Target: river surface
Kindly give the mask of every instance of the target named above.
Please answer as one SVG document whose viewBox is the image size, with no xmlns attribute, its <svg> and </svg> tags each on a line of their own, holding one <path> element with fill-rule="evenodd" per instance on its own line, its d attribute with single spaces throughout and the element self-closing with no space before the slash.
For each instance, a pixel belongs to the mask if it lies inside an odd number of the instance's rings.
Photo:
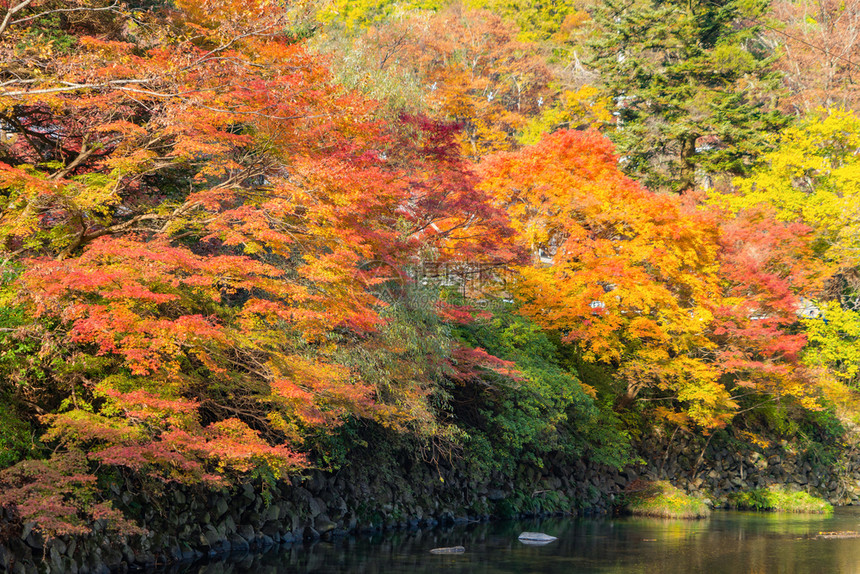
<svg viewBox="0 0 860 574">
<path fill-rule="evenodd" d="M 666 520 L 631 517 L 596 519 L 547 519 L 540 521 L 500 522 L 467 525 L 419 531 L 404 531 L 370 537 L 349 537 L 332 542 L 276 547 L 261 555 L 235 556 L 228 560 L 183 567 L 175 572 L 187 574 L 284 574 L 288 573 L 437 574 L 477 573 L 482 574 L 532 573 L 549 574 L 744 574 L 826 574 L 833 573 L 860 574 L 860 538 L 825 538 L 820 533 L 860 531 L 860 508 L 840 508 L 832 516 L 734 512 L 715 512 L 710 519 L 695 521 Z M 527 546 L 516 540 L 521 531 L 539 531 L 559 537 L 557 541 L 544 546 Z M 466 553 L 456 555 L 435 555 L 428 552 L 435 547 L 465 546 Z"/>
</svg>

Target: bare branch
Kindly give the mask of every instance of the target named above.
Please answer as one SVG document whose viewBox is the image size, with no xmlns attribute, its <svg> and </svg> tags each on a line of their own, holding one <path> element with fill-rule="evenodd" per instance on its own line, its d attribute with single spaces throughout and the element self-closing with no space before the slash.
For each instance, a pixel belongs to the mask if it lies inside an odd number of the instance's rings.
<svg viewBox="0 0 860 574">
<path fill-rule="evenodd" d="M 86 89 L 98 89 L 111 88 L 120 89 L 124 86 L 132 84 L 144 84 L 151 83 L 153 79 L 127 79 L 123 80 L 114 80 L 98 84 L 84 84 L 68 82 L 62 82 L 64 85 L 60 87 L 18 91 L 6 91 L 0 92 L 0 97 L 19 97 L 23 96 L 65 92 Z M 151 94 L 167 97 L 171 95 L 155 92 Z M 32 80 L 22 81 L 15 81 L 15 83 L 32 83 Z M 3 85 L 8 85 L 11 81 Z"/>
<path fill-rule="evenodd" d="M 25 8 L 33 2 L 33 0 L 24 0 L 17 5 L 13 7 L 8 9 L 2 23 L 0 23 L 0 37 L 4 33 L 10 24 L 12 16 Z"/>
<path fill-rule="evenodd" d="M 107 7 L 93 8 L 89 7 L 69 8 L 54 9 L 50 10 L 13 21 L 8 24 L 13 25 L 36 19 L 48 15 L 56 13 L 63 13 L 83 11 L 91 12 L 110 11 L 116 11 L 115 9 L 119 8 L 119 3 L 117 2 Z"/>
<path fill-rule="evenodd" d="M 273 29 L 275 26 L 274 24 L 258 30 L 254 30 L 234 37 L 227 42 L 211 50 L 199 58 L 193 63 L 179 71 L 183 71 L 195 68 L 203 62 L 208 60 L 210 56 L 217 53 L 228 49 L 235 43 L 247 37 L 260 36 L 267 35 L 267 32 Z"/>
</svg>

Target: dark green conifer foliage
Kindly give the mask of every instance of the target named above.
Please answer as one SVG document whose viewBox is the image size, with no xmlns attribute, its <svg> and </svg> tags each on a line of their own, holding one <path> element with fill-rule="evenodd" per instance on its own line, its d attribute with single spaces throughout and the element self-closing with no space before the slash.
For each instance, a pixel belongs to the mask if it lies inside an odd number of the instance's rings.
<svg viewBox="0 0 860 574">
<path fill-rule="evenodd" d="M 760 39 L 758 23 L 767 10 L 768 0 L 604 0 L 595 15 L 601 29 L 594 43 L 595 55 L 591 64 L 601 73 L 604 88 L 617 104 L 618 128 L 613 136 L 627 172 L 643 180 L 651 188 L 682 192 L 695 186 L 698 173 L 742 175 L 760 153 L 769 149 L 774 133 L 787 124 L 787 118 L 776 110 L 779 77 L 771 68 L 773 53 Z"/>
</svg>

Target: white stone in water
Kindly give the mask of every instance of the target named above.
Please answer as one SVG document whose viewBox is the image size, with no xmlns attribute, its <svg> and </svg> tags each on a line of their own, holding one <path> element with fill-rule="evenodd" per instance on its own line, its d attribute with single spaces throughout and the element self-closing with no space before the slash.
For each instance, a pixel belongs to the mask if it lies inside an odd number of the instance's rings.
<svg viewBox="0 0 860 574">
<path fill-rule="evenodd" d="M 448 547 L 436 548 L 430 550 L 430 553 L 435 554 L 456 554 L 465 552 L 465 548 L 462 546 L 456 546 L 452 547 Z"/>
<path fill-rule="evenodd" d="M 551 536 L 544 533 L 530 532 L 523 532 L 518 537 L 519 541 L 524 544 L 535 545 L 541 545 L 548 544 L 558 539 L 557 537 Z"/>
</svg>

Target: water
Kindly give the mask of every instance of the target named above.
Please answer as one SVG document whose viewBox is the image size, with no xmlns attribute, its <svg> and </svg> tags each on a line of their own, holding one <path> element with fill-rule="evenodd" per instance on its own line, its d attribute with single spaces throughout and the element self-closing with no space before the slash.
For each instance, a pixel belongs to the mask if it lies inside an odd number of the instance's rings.
<svg viewBox="0 0 860 574">
<path fill-rule="evenodd" d="M 718 512 L 704 521 L 683 521 L 630 517 L 611 519 L 559 519 L 467 525 L 427 531 L 405 532 L 272 549 L 267 554 L 232 558 L 226 561 L 182 568 L 184 574 L 331 574 L 335 573 L 388 574 L 509 574 L 697 574 L 799 574 L 860 573 L 860 539 L 820 539 L 820 532 L 860 531 L 860 509 L 842 508 L 830 516 L 760 513 Z M 523 530 L 544 532 L 560 538 L 547 546 L 525 546 L 516 539 Z M 464 545 L 466 553 L 458 555 L 430 555 L 431 548 Z"/>
</svg>

